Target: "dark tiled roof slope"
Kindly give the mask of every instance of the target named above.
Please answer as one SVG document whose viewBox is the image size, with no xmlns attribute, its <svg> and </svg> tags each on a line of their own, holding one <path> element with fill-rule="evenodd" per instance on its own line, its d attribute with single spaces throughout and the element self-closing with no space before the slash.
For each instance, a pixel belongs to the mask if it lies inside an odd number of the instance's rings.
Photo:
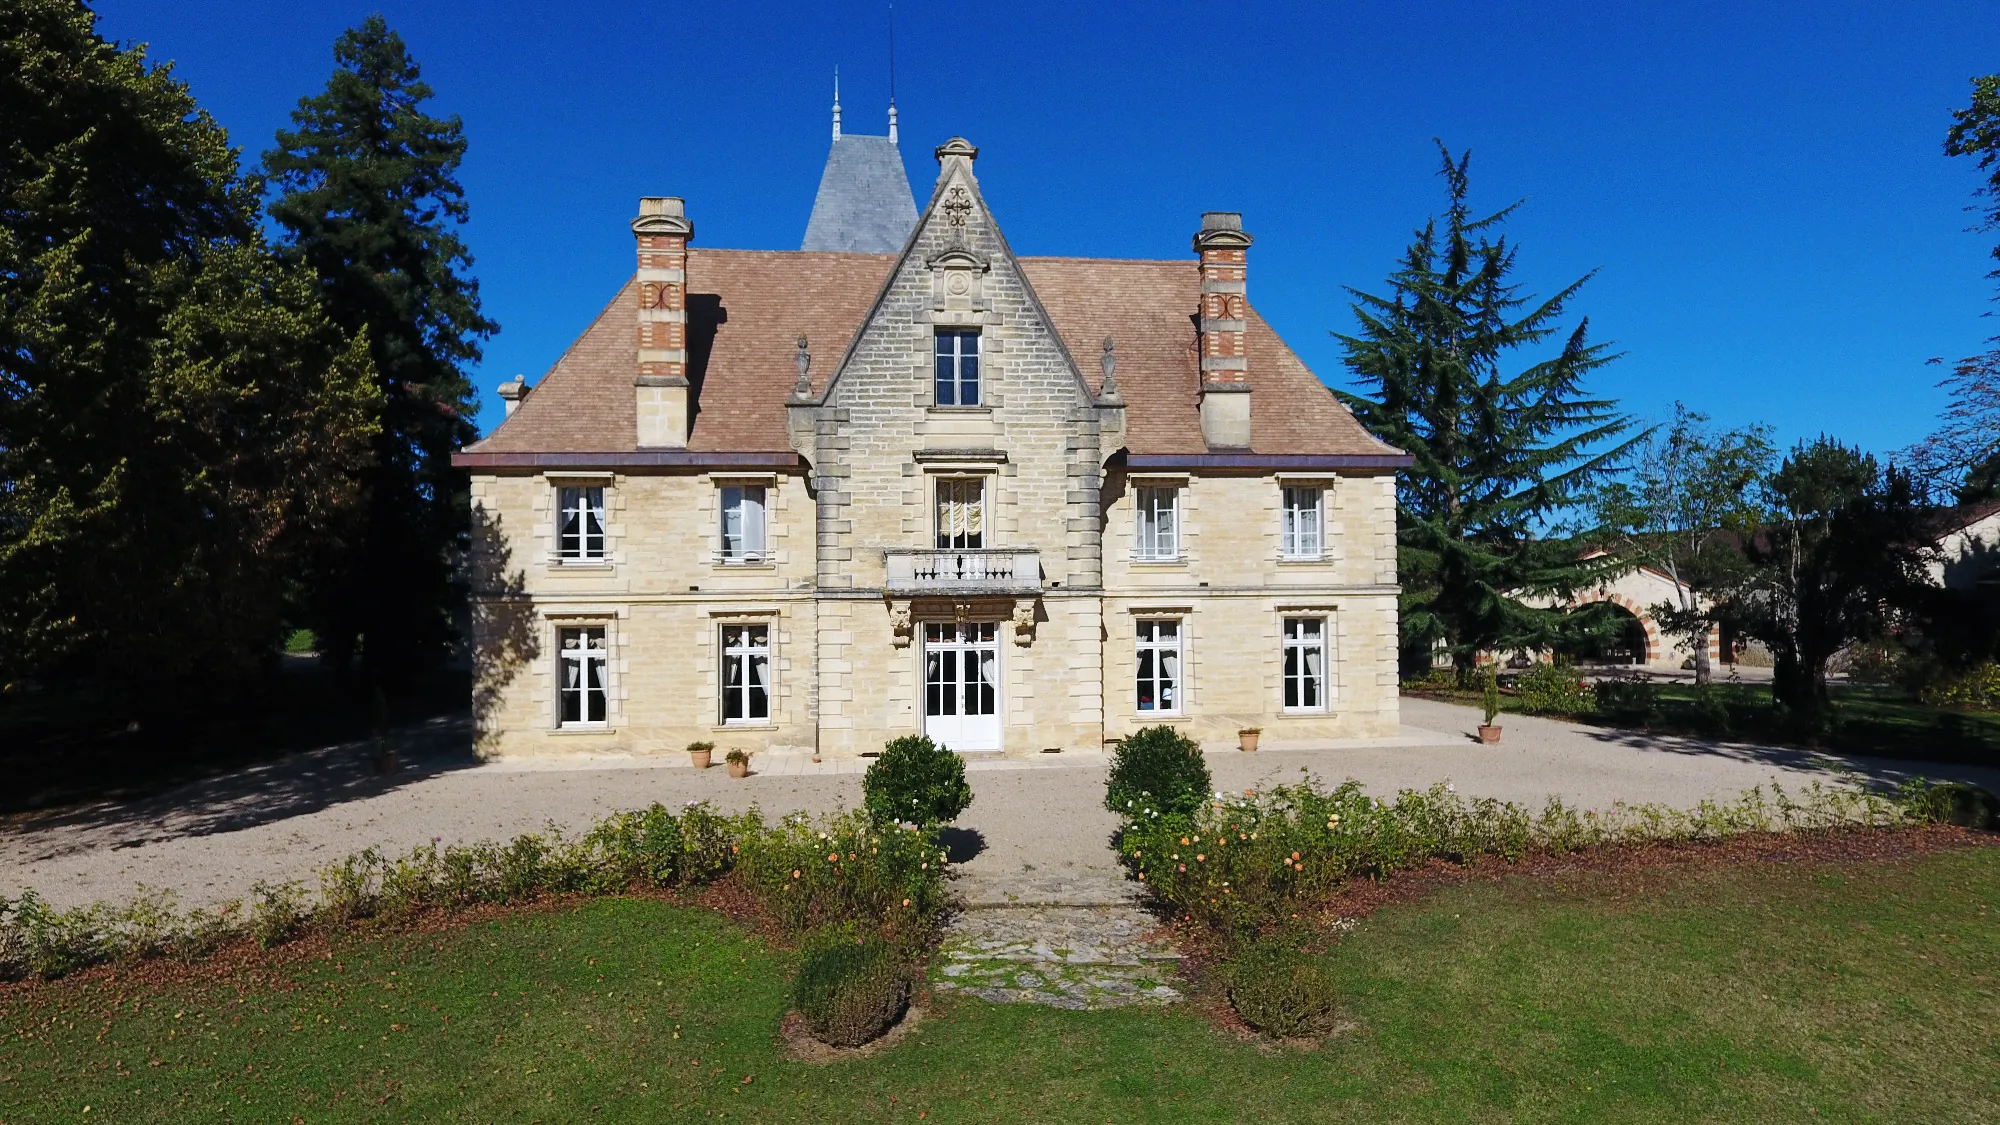
<svg viewBox="0 0 2000 1125">
<path fill-rule="evenodd" d="M 690 375 L 696 404 L 688 448 L 694 452 L 775 452 L 789 449 L 784 404 L 796 381 L 795 340 L 802 333 L 809 338 L 814 391 L 823 391 L 896 261 L 895 255 L 695 249 L 689 251 Z M 1195 321 L 1200 282 L 1195 262 L 1023 257 L 1021 267 L 1093 391 L 1101 391 L 1102 341 L 1113 338 L 1118 386 L 1127 404 L 1126 448 L 1135 455 L 1198 455 L 1208 452 L 1200 431 Z M 541 380 L 514 413 L 469 453 L 610 453 L 636 450 L 634 377 L 637 367 L 633 285 L 630 281 Z M 1381 456 L 1397 452 L 1368 434 L 1253 309 L 1247 323 L 1253 454 Z"/>
<path fill-rule="evenodd" d="M 886 137 L 847 134 L 834 138 L 802 243 L 801 250 L 876 253 L 899 253 L 919 219 L 899 148 Z"/>
</svg>

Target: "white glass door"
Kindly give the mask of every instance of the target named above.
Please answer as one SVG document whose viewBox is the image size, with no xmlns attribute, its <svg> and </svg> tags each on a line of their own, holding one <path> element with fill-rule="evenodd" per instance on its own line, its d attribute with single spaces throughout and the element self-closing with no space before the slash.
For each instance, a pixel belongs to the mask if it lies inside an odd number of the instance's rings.
<svg viewBox="0 0 2000 1125">
<path fill-rule="evenodd" d="M 928 623 L 924 626 L 925 734 L 937 743 L 957 751 L 1001 749 L 999 648 L 996 622 Z"/>
</svg>

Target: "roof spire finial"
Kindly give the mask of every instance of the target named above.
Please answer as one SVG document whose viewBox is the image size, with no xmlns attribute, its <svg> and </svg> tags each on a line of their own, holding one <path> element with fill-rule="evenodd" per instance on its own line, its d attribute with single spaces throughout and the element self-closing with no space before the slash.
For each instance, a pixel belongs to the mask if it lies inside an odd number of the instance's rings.
<svg viewBox="0 0 2000 1125">
<path fill-rule="evenodd" d="M 834 97 L 832 109 L 832 138 L 838 140 L 841 136 L 841 107 L 839 97 L 839 86 L 838 65 L 834 69 Z"/>
<path fill-rule="evenodd" d="M 895 65 L 893 3 L 888 4 L 889 25 L 889 86 L 888 139 L 892 145 L 898 145 L 898 116 L 895 101 Z"/>
</svg>

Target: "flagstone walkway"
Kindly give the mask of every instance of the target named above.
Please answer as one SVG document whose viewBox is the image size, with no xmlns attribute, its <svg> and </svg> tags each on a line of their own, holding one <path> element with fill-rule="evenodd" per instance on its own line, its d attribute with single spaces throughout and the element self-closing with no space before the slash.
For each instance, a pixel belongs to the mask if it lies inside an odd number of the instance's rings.
<svg viewBox="0 0 2000 1125">
<path fill-rule="evenodd" d="M 1172 982 L 1180 955 L 1115 868 L 1057 875 L 967 876 L 955 885 L 964 907 L 950 925 L 931 977 L 934 990 L 963 992 L 995 1003 L 1032 1003 L 1074 1010 L 1092 1010 L 1141 1003 L 1170 1003 L 1182 998 Z"/>
</svg>

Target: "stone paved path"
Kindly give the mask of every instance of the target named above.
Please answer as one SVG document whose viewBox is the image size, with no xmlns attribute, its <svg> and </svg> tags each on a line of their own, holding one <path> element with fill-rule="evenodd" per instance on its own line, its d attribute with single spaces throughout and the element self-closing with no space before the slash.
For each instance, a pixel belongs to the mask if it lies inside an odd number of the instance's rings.
<svg viewBox="0 0 2000 1125">
<path fill-rule="evenodd" d="M 956 887 L 966 907 L 951 923 L 932 975 L 932 987 L 940 991 L 960 991 L 995 1003 L 1034 1003 L 1074 1010 L 1099 1009 L 1137 1003 L 1170 1003 L 1182 998 L 1173 981 L 1180 954 L 1159 934 L 1160 922 L 1144 909 L 1116 869 L 1042 876 L 969 877 Z"/>
</svg>

